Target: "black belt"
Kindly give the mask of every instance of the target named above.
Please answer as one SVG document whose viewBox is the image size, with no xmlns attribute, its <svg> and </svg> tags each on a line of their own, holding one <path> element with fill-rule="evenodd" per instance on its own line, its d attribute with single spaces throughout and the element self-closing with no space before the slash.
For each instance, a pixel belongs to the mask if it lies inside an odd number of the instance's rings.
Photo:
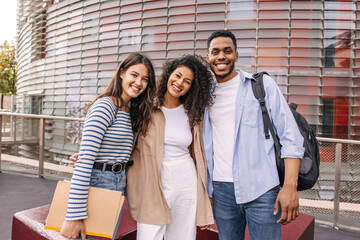
<svg viewBox="0 0 360 240">
<path fill-rule="evenodd" d="M 119 173 L 127 167 L 131 166 L 133 165 L 133 161 L 131 160 L 125 163 L 120 163 L 110 164 L 99 162 L 94 162 L 93 169 L 96 169 L 103 170 L 105 164 L 105 171 L 112 171 L 114 173 Z"/>
</svg>

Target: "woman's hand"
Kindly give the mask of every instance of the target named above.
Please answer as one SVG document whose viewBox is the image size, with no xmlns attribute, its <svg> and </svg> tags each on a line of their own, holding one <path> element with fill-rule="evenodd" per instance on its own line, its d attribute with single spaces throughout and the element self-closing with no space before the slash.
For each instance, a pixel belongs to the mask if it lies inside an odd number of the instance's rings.
<svg viewBox="0 0 360 240">
<path fill-rule="evenodd" d="M 71 160 L 71 164 L 74 168 L 75 167 L 75 163 L 79 155 L 79 153 L 76 153 L 69 157 L 69 160 Z"/>
<path fill-rule="evenodd" d="M 211 226 L 209 225 L 204 225 L 206 226 L 200 226 L 200 228 L 199 226 L 200 230 L 205 230 L 209 228 Z"/>
<path fill-rule="evenodd" d="M 81 235 L 81 239 L 84 240 L 86 240 L 85 226 L 84 225 L 83 220 L 66 221 L 66 219 L 63 223 L 60 231 L 61 235 L 70 239 L 73 239 L 78 238 L 79 234 Z"/>
</svg>

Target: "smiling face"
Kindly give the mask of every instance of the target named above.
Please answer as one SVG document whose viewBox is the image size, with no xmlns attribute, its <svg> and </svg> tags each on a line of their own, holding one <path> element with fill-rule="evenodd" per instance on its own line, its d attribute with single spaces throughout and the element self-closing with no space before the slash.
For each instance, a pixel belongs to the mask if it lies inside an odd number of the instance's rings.
<svg viewBox="0 0 360 240">
<path fill-rule="evenodd" d="M 194 74 L 192 70 L 190 68 L 183 66 L 179 66 L 173 71 L 169 77 L 167 84 L 167 91 L 165 95 L 165 99 L 170 97 L 179 99 L 180 97 L 185 95 L 189 90 L 192 84 L 194 78 Z"/>
<path fill-rule="evenodd" d="M 207 56 L 207 60 L 210 65 L 211 69 L 215 75 L 218 82 L 225 82 L 231 79 L 236 76 L 236 72 L 234 66 L 238 59 L 238 53 L 236 50 L 231 38 L 227 37 L 215 37 L 211 42 L 209 46 L 209 50 Z"/>
<path fill-rule="evenodd" d="M 122 97 L 125 102 L 128 102 L 131 98 L 135 98 L 139 96 L 140 94 L 144 92 L 148 84 L 149 76 L 149 71 L 145 65 L 143 64 L 137 64 L 130 66 L 126 71 L 122 70 L 120 72 L 120 77 L 122 80 L 122 87 L 123 91 L 122 93 Z"/>
</svg>

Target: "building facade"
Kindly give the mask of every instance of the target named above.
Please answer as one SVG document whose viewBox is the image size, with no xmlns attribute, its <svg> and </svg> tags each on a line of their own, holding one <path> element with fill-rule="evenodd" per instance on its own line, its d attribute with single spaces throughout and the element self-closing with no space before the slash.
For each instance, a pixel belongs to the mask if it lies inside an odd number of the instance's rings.
<svg viewBox="0 0 360 240">
<path fill-rule="evenodd" d="M 236 67 L 249 72 L 266 71 L 276 80 L 288 102 L 296 102 L 299 106 L 298 110 L 304 115 L 315 130 L 318 136 L 360 140 L 360 90 L 358 86 L 360 74 L 359 41 L 360 37 L 359 14 L 360 5 L 358 1 L 333 1 L 320 0 L 316 1 L 226 0 L 169 0 L 165 1 L 131 0 L 90 0 L 42 1 L 18 0 L 18 18 L 17 55 L 18 61 L 17 112 L 63 116 L 82 117 L 84 107 L 103 91 L 120 61 L 130 52 L 139 51 L 146 53 L 155 66 L 156 74 L 160 75 L 161 67 L 164 61 L 187 53 L 207 56 L 206 41 L 211 32 L 220 29 L 230 29 L 237 37 L 239 57 Z M 56 122 L 47 124 L 46 138 L 53 140 L 47 143 L 47 150 L 60 158 L 77 148 L 76 140 L 79 133 L 73 123 Z"/>
</svg>

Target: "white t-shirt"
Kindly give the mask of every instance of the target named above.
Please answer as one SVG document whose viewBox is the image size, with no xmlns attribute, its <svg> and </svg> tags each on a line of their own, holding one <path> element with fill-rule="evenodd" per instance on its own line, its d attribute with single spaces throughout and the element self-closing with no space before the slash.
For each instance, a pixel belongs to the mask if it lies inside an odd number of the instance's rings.
<svg viewBox="0 0 360 240">
<path fill-rule="evenodd" d="M 165 131 L 164 148 L 163 157 L 165 158 L 180 157 L 190 152 L 188 148 L 192 141 L 192 136 L 190 127 L 188 117 L 185 112 L 183 105 L 179 105 L 181 106 L 171 109 L 163 107 L 162 106 L 162 110 L 165 116 Z"/>
<path fill-rule="evenodd" d="M 239 73 L 232 79 L 223 83 L 218 83 L 214 91 L 215 96 L 214 103 L 209 112 L 212 126 L 213 134 L 214 167 L 213 176 L 213 181 L 233 182 L 233 177 L 232 168 L 235 139 L 235 103 L 239 85 L 241 80 Z"/>
</svg>

